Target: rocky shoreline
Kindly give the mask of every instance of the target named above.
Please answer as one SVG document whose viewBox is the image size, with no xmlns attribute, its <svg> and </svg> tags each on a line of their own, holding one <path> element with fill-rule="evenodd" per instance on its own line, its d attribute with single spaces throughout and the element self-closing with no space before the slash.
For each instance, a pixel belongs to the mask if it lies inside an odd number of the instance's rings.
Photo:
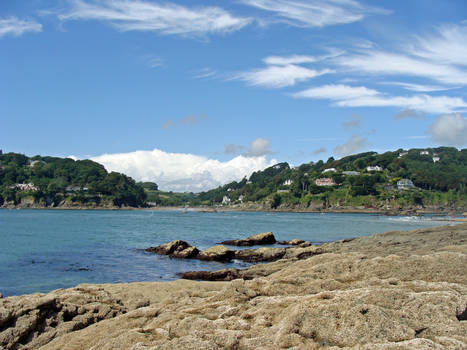
<svg viewBox="0 0 467 350">
<path fill-rule="evenodd" d="M 253 266 L 244 270 L 209 272 L 234 280 L 227 282 L 199 282 L 186 280 L 125 284 L 81 285 L 74 288 L 57 290 L 47 294 L 33 294 L 0 299 L 0 349 L 120 349 L 143 350 L 168 349 L 386 349 L 465 349 L 467 343 L 467 224 L 408 231 L 397 231 L 319 245 L 322 253 L 303 259 L 292 257 Z"/>
</svg>

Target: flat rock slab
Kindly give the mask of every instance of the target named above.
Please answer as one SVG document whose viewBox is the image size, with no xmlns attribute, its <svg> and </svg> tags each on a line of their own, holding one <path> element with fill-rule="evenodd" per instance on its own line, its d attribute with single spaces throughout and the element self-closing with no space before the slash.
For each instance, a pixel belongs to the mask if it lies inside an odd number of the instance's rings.
<svg viewBox="0 0 467 350">
<path fill-rule="evenodd" d="M 231 245 L 236 246 L 248 246 L 259 245 L 272 244 L 276 243 L 276 240 L 272 232 L 263 232 L 265 233 L 260 233 L 249 237 L 245 239 L 228 240 L 226 241 L 221 242 L 221 244 Z"/>
<path fill-rule="evenodd" d="M 269 262 L 278 260 L 282 258 L 286 253 L 286 248 L 260 248 L 258 249 L 251 249 L 239 250 L 235 251 L 235 259 L 237 259 L 248 262 Z"/>
<path fill-rule="evenodd" d="M 230 261 L 234 258 L 235 254 L 235 252 L 229 249 L 222 245 L 216 245 L 199 253 L 196 258 L 200 260 L 209 261 L 216 261 L 225 262 Z"/>
</svg>

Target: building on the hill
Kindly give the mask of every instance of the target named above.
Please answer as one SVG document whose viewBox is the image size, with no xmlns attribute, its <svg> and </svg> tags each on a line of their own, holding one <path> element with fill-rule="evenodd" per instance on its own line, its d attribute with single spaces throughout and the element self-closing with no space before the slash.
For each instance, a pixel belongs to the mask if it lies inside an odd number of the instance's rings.
<svg viewBox="0 0 467 350">
<path fill-rule="evenodd" d="M 413 188 L 415 187 L 413 183 L 410 179 L 400 179 L 397 183 L 397 187 L 399 190 L 403 190 Z"/>
<path fill-rule="evenodd" d="M 336 185 L 336 184 L 332 178 L 320 178 L 315 180 L 315 184 L 318 186 L 332 186 Z"/>
</svg>

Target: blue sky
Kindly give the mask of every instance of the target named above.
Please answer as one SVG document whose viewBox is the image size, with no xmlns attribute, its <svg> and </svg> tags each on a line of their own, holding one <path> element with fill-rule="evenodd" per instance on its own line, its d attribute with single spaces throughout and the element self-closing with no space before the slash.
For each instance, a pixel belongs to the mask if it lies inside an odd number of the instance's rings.
<svg viewBox="0 0 467 350">
<path fill-rule="evenodd" d="M 92 158 L 103 163 L 108 169 L 124 172 L 140 180 L 154 180 L 164 189 L 197 191 L 236 179 L 278 161 L 297 164 L 371 150 L 379 151 L 446 145 L 461 148 L 467 146 L 467 2 L 460 1 L 252 0 L 219 1 L 31 0 L 29 1 L 0 1 L 0 148 L 20 153 Z"/>
</svg>

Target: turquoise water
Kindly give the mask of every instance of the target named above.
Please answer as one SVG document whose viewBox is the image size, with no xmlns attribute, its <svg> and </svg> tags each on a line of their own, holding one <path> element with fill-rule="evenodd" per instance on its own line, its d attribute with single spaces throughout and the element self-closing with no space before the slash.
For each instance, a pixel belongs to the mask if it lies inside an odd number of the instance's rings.
<svg viewBox="0 0 467 350">
<path fill-rule="evenodd" d="M 227 212 L 210 213 L 171 211 L 130 211 L 0 210 L 0 293 L 6 296 L 37 292 L 47 292 L 54 289 L 70 287 L 80 283 L 111 283 L 141 281 L 163 281 L 176 279 L 176 272 L 195 270 L 212 270 L 228 267 L 244 267 L 249 265 L 239 262 L 226 264 L 193 260 L 179 260 L 143 252 L 144 248 L 161 244 L 176 239 L 185 240 L 201 249 L 207 248 L 222 240 L 246 236 L 271 230 L 279 241 L 299 238 L 319 243 L 392 230 L 403 230 L 433 226 L 442 224 L 425 218 L 389 217 L 365 214 L 274 213 Z"/>
</svg>

